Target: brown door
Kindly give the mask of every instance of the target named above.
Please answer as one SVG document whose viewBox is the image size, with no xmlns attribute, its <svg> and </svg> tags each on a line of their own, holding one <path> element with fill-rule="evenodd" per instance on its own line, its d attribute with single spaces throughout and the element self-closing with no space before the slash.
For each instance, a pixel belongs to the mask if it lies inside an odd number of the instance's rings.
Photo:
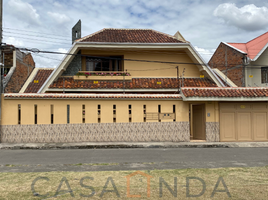
<svg viewBox="0 0 268 200">
<path fill-rule="evenodd" d="M 267 113 L 265 112 L 258 112 L 260 111 L 253 113 L 253 136 L 255 141 L 263 141 L 267 140 Z"/>
<path fill-rule="evenodd" d="M 193 139 L 198 140 L 206 140 L 205 129 L 205 117 L 204 113 L 205 107 L 204 109 L 204 104 L 200 105 L 193 105 L 192 109 L 193 113 Z"/>
<path fill-rule="evenodd" d="M 245 103 L 221 103 L 220 110 L 221 108 L 220 121 L 220 135 L 221 141 L 268 141 L 268 131 L 267 127 L 268 121 L 267 117 L 268 115 L 268 103 Z"/>
<path fill-rule="evenodd" d="M 235 122 L 235 112 L 231 112 L 231 111 L 229 112 L 225 112 L 221 113 L 220 130 L 221 137 L 221 141 L 235 141 L 236 139 Z"/>
</svg>

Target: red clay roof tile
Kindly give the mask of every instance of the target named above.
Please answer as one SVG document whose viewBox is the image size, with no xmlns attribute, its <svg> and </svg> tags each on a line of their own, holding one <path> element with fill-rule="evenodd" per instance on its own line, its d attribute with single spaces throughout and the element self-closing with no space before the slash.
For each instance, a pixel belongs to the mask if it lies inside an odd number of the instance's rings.
<svg viewBox="0 0 268 200">
<path fill-rule="evenodd" d="M 57 89 L 62 89 L 64 84 L 64 88 L 73 89 L 108 89 L 106 88 L 113 89 L 123 89 L 124 87 L 123 81 L 99 81 L 97 84 L 90 80 L 75 80 L 72 78 L 66 78 L 61 77 L 59 78 L 48 87 L 52 89 L 59 88 Z M 125 81 L 125 89 L 177 89 L 181 85 L 182 79 L 172 78 L 133 78 L 132 81 Z M 217 87 L 217 86 L 214 82 L 207 78 L 184 78 L 183 80 L 185 88 L 186 87 Z M 161 82 L 161 84 L 157 84 L 157 82 Z"/>
<path fill-rule="evenodd" d="M 38 91 L 50 75 L 52 73 L 53 69 L 39 69 L 32 81 L 33 82 L 30 82 L 24 93 L 37 93 Z"/>
<path fill-rule="evenodd" d="M 183 94 L 186 98 L 191 97 L 245 97 L 249 98 L 254 97 L 268 97 L 268 88 L 262 88 L 264 87 L 256 88 L 251 88 L 253 87 L 247 88 L 246 87 L 240 88 L 230 88 L 232 87 L 224 88 L 189 88 L 185 87 L 181 89 Z"/>
<path fill-rule="evenodd" d="M 11 94 L 4 94 L 4 98 L 7 99 L 50 99 L 52 98 L 63 99 L 107 99 L 124 98 L 124 99 L 128 98 L 133 99 L 141 98 L 142 99 L 147 99 L 160 98 L 160 97 L 164 99 L 181 99 L 181 95 L 177 94 L 168 95 L 162 94 L 145 94 L 147 95 L 141 94 L 134 94 L 136 95 L 130 94 L 82 94 L 51 94 L 47 93 L 41 94 L 34 94 L 30 93 L 26 94 L 27 93 L 22 94 L 16 93 L 17 94 L 13 94 L 9 93 Z"/>
<path fill-rule="evenodd" d="M 120 43 L 184 43 L 173 36 L 153 30 L 149 29 L 118 29 L 106 28 L 108 29 L 103 29 L 97 32 L 77 40 L 77 42 L 101 42 Z"/>
</svg>

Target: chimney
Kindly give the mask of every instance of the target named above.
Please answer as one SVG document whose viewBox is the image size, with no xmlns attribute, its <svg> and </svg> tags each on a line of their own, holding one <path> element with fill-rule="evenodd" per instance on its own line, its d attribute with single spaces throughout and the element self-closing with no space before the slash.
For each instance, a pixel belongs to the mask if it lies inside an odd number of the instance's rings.
<svg viewBox="0 0 268 200">
<path fill-rule="evenodd" d="M 72 29 L 72 43 L 73 45 L 74 41 L 81 38 L 81 21 L 80 19 Z"/>
</svg>

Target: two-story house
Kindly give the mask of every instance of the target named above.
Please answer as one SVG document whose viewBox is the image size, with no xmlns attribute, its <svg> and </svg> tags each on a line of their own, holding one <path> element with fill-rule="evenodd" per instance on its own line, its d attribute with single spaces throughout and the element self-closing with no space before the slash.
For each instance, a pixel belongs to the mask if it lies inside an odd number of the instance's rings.
<svg viewBox="0 0 268 200">
<path fill-rule="evenodd" d="M 178 32 L 173 36 L 150 29 L 103 29 L 80 39 L 81 31 L 76 25 L 73 30 L 73 45 L 57 68 L 53 70 L 41 69 L 33 71 L 21 90 L 19 94 L 4 94 L 2 98 L 3 113 L 2 118 L 1 141 L 6 142 L 131 142 L 150 142 L 154 141 L 163 142 L 175 142 L 195 140 L 211 141 L 268 141 L 267 117 L 268 111 L 268 90 L 262 88 L 258 89 L 232 87 L 210 69 L 189 42 Z"/>
</svg>

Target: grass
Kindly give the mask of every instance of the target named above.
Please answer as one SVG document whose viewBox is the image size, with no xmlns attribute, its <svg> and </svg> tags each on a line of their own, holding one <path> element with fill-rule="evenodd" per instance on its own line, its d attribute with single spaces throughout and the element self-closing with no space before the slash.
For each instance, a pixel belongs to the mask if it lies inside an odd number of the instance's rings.
<svg viewBox="0 0 268 200">
<path fill-rule="evenodd" d="M 127 198 L 127 181 L 126 176 L 135 171 L 119 171 L 107 172 L 101 171 L 99 172 L 47 172 L 25 173 L 0 173 L 0 199 L 9 199 L 7 200 L 19 199 L 87 199 L 80 195 L 90 195 L 94 190 L 95 194 L 90 199 L 147 199 L 147 178 L 140 175 L 132 176 L 130 184 L 130 194 L 141 195 L 141 198 Z M 155 170 L 147 171 L 141 171 L 153 177 L 150 180 L 150 199 L 196 199 L 198 198 L 187 198 L 187 177 L 196 177 L 203 180 L 206 186 L 205 193 L 197 199 L 267 199 L 268 197 L 268 167 L 241 168 L 198 169 Z M 203 188 L 201 181 L 196 180 L 189 180 L 189 195 L 194 195 L 199 194 Z M 38 177 L 46 177 L 49 179 L 39 179 L 34 185 L 35 193 L 34 195 L 31 189 L 32 182 Z M 162 183 L 162 197 L 160 197 L 160 176 L 169 186 L 169 190 L 165 183 Z M 218 180 L 220 181 L 213 198 L 211 198 L 212 193 Z M 174 192 L 174 176 L 177 184 L 177 192 Z M 227 189 L 230 192 L 231 198 L 228 198 Z M 40 196 L 40 194 L 47 194 L 46 198 Z M 73 191 L 68 193 L 68 186 Z M 77 166 L 84 165 L 78 162 Z M 55 196 L 57 190 L 59 191 L 57 196 Z M 118 192 L 119 198 L 116 193 L 116 189 Z M 174 197 L 175 193 L 178 197 Z"/>
</svg>

